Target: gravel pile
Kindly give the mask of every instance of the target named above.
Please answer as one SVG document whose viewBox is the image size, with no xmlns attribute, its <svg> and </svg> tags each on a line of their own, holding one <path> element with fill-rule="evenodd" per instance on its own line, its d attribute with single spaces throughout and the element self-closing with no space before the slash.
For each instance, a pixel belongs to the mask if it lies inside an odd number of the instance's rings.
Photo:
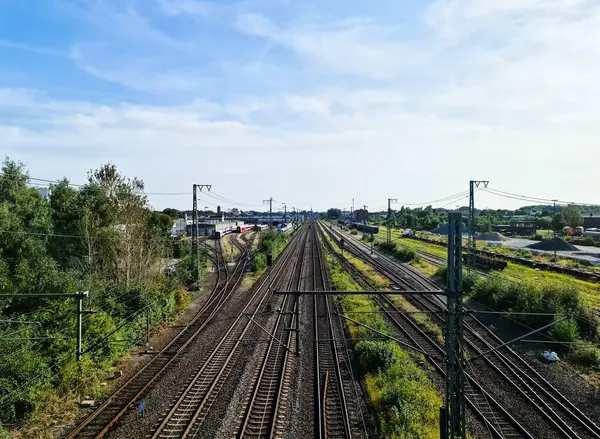
<svg viewBox="0 0 600 439">
<path fill-rule="evenodd" d="M 528 245 L 527 248 L 532 249 L 538 250 L 555 251 L 578 251 L 578 248 L 571 244 L 560 238 L 554 238 L 550 239 L 547 239 L 534 244 Z"/>
<path fill-rule="evenodd" d="M 500 233 L 496 232 L 486 232 L 478 235 L 477 238 L 478 240 L 489 241 L 506 241 L 510 238 L 508 238 Z"/>
</svg>

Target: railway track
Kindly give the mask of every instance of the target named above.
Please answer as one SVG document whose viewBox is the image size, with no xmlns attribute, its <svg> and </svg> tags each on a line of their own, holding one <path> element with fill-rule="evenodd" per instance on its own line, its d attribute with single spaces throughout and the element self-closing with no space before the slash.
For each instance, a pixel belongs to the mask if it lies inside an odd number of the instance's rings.
<svg viewBox="0 0 600 439">
<path fill-rule="evenodd" d="M 196 436 L 211 407 L 215 401 L 220 390 L 237 360 L 241 351 L 240 346 L 244 337 L 249 331 L 258 314 L 262 312 L 264 307 L 270 300 L 269 278 L 265 278 L 217 344 L 203 361 L 182 393 L 151 437 L 155 439 L 160 438 L 191 438 Z M 275 264 L 272 275 L 275 282 L 283 273 L 285 268 L 289 263 L 298 243 L 296 239 L 293 246 L 289 246 Z"/>
<path fill-rule="evenodd" d="M 317 438 L 352 438 L 352 432 L 342 373 L 338 356 L 339 343 L 333 325 L 329 296 L 324 294 L 313 296 L 315 351 L 315 398 L 317 418 Z M 313 291 L 327 291 L 326 270 L 323 257 L 319 243 L 316 222 L 312 228 L 312 275 Z"/>
<path fill-rule="evenodd" d="M 466 373 L 466 403 L 472 411 L 486 426 L 495 438 L 526 438 L 533 439 L 532 435 L 517 421 L 507 411 L 490 393 L 484 389 L 472 375 Z M 401 312 L 387 296 L 377 297 L 373 296 L 373 299 L 403 336 L 404 342 L 415 350 L 423 353 L 434 368 L 441 376 L 445 376 L 445 365 L 443 359 L 445 353 L 444 348 L 422 329 L 406 314 Z M 356 282 L 366 289 L 372 290 L 376 289 L 366 277 L 344 258 L 332 248 L 327 240 L 324 240 L 330 253 L 340 261 Z"/>
<path fill-rule="evenodd" d="M 247 405 L 241 426 L 237 434 L 238 438 L 268 438 L 279 437 L 283 435 L 285 426 L 285 419 L 281 413 L 283 406 L 287 401 L 287 396 L 290 388 L 291 356 L 297 354 L 299 348 L 297 338 L 299 329 L 297 316 L 298 306 L 298 298 L 294 295 L 284 295 L 281 307 L 270 335 L 270 339 L 261 364 L 253 379 L 252 392 Z M 293 290 L 300 289 L 305 267 L 303 264 L 308 236 L 307 232 L 302 239 L 298 255 L 294 263 L 293 273 L 287 285 L 286 290 Z"/>
<path fill-rule="evenodd" d="M 505 348 L 501 351 L 495 351 L 477 361 L 483 362 L 520 395 L 564 438 L 600 438 L 600 428 L 512 349 Z M 356 252 L 356 256 L 374 265 L 383 274 L 406 289 L 420 288 L 430 291 L 437 290 L 438 286 L 417 272 L 405 265 L 397 263 L 381 255 L 377 259 L 371 258 L 365 250 L 360 248 L 360 244 L 351 241 L 349 246 Z M 484 324 L 471 315 L 465 318 L 465 341 L 470 357 L 477 356 L 501 344 L 502 340 L 498 337 Z M 446 323 L 443 316 L 444 303 L 440 297 L 432 295 L 414 295 L 409 298 L 419 308 L 430 311 L 441 327 Z"/>
<path fill-rule="evenodd" d="M 215 249 L 213 260 L 217 265 L 217 281 L 207 300 L 198 312 L 179 334 L 157 353 L 138 371 L 109 396 L 103 403 L 87 416 L 67 435 L 65 439 L 88 438 L 100 438 L 107 434 L 111 429 L 135 404 L 153 385 L 187 350 L 190 345 L 216 314 L 223 304 L 241 281 L 246 262 L 244 257 L 235 267 L 231 275 L 227 275 L 227 269 L 219 250 Z"/>
</svg>

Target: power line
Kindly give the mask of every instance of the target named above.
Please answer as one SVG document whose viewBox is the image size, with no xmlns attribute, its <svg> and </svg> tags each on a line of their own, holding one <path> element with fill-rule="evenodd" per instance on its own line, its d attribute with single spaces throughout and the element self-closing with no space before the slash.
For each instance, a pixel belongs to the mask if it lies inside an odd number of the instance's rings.
<svg viewBox="0 0 600 439">
<path fill-rule="evenodd" d="M 417 203 L 396 203 L 405 206 L 416 206 L 431 205 L 446 201 L 459 196 L 461 197 L 468 194 L 468 193 L 467 189 L 458 193 L 453 194 L 446 197 L 435 200 L 425 202 Z"/>
<path fill-rule="evenodd" d="M 557 200 L 542 198 L 519 194 L 512 193 L 488 187 L 484 190 L 495 195 L 527 201 L 536 202 L 540 203 L 541 202 L 546 204 L 551 205 L 555 202 L 561 205 L 566 205 L 593 206 L 599 206 L 596 204 L 571 201 Z"/>
</svg>

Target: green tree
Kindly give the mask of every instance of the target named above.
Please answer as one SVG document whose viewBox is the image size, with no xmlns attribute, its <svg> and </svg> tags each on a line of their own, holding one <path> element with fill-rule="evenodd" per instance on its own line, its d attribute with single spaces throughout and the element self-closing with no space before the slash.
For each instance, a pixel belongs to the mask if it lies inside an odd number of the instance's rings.
<svg viewBox="0 0 600 439">
<path fill-rule="evenodd" d="M 577 227 L 583 225 L 583 218 L 580 211 L 578 207 L 574 205 L 568 205 L 563 211 L 562 215 L 566 224 L 572 227 Z"/>
<path fill-rule="evenodd" d="M 334 208 L 330 208 L 327 212 L 327 218 L 332 219 L 337 219 L 341 218 L 342 212 L 340 209 Z"/>
<path fill-rule="evenodd" d="M 490 232 L 492 227 L 492 224 L 489 218 L 485 217 L 478 219 L 479 229 L 482 233 Z"/>
<path fill-rule="evenodd" d="M 81 235 L 82 227 L 82 208 L 79 192 L 70 186 L 68 180 L 64 179 L 57 184 L 51 187 L 50 205 L 53 228 L 53 234 L 50 238 L 48 244 L 48 249 L 50 253 L 54 258 L 63 268 L 72 267 L 80 267 L 85 251 Z"/>
</svg>

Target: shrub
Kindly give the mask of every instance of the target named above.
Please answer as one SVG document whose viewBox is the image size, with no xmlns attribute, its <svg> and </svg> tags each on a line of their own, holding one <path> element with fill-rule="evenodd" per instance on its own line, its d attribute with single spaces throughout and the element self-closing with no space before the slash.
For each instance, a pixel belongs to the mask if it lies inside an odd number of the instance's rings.
<svg viewBox="0 0 600 439">
<path fill-rule="evenodd" d="M 571 361 L 577 364 L 588 367 L 593 367 L 597 368 L 600 367 L 600 350 L 591 344 L 581 343 L 576 345 L 571 351 L 568 356 Z"/>
<path fill-rule="evenodd" d="M 359 363 L 364 372 L 375 374 L 381 371 L 384 372 L 393 364 L 394 357 L 393 352 L 389 343 L 370 341 L 360 341 L 355 345 L 355 349 Z"/>
<path fill-rule="evenodd" d="M 354 229 L 353 228 L 350 232 L 351 235 L 356 235 L 359 233 Z"/>
<path fill-rule="evenodd" d="M 527 259 L 533 259 L 533 254 L 530 250 L 524 249 L 517 249 L 515 252 L 515 256 L 517 257 L 521 257 Z"/>
<path fill-rule="evenodd" d="M 362 240 L 368 242 L 373 242 L 375 239 L 373 235 L 371 234 L 363 234 L 362 236 Z"/>
<path fill-rule="evenodd" d="M 419 258 L 415 250 L 411 248 L 402 246 L 403 247 L 396 247 L 392 253 L 395 258 L 403 262 L 410 262 Z"/>
<path fill-rule="evenodd" d="M 470 293 L 481 277 L 474 273 L 468 274 L 466 270 L 463 270 L 463 289 L 465 293 Z M 447 280 L 447 266 L 443 265 L 438 268 L 435 273 L 434 276 L 439 278 L 441 280 L 446 284 Z"/>
<path fill-rule="evenodd" d="M 396 243 L 394 242 L 382 242 L 379 244 L 379 248 L 383 251 L 391 253 L 395 250 L 396 246 Z"/>
<path fill-rule="evenodd" d="M 572 319 L 566 319 L 558 322 L 553 326 L 549 329 L 548 335 L 555 340 L 565 342 L 572 343 L 576 342 L 579 338 L 579 330 L 576 322 Z"/>
</svg>

